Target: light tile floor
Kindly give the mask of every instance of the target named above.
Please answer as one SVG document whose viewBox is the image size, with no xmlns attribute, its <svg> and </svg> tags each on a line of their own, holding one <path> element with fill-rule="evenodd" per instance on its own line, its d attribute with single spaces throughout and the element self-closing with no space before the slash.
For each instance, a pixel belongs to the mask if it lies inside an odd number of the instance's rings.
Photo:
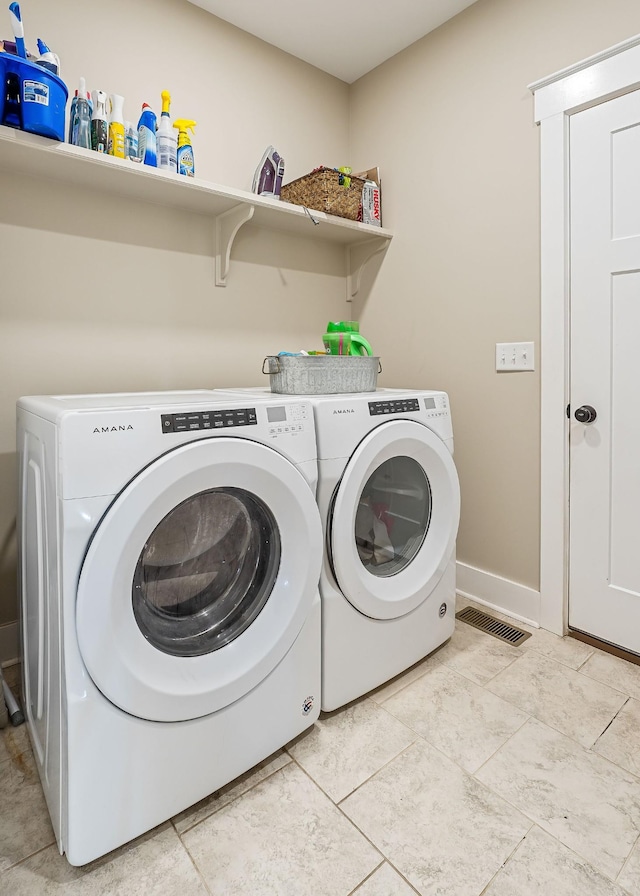
<svg viewBox="0 0 640 896">
<path fill-rule="evenodd" d="M 151 832 L 82 869 L 71 868 L 57 851 L 24 726 L 4 729 L 0 738 L 0 896 L 94 896 L 98 894 L 187 896 L 451 896 L 640 896 L 640 668 L 575 641 L 538 631 L 518 649 L 458 622 L 453 638 L 436 653 L 370 695 L 321 718 L 309 732 L 215 794 Z"/>
</svg>

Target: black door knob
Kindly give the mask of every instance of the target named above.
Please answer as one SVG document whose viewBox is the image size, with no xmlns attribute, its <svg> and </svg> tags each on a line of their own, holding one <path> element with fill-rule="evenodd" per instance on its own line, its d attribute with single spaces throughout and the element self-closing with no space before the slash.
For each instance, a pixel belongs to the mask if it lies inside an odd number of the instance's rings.
<svg viewBox="0 0 640 896">
<path fill-rule="evenodd" d="M 576 410 L 574 415 L 576 420 L 584 424 L 589 424 L 594 422 L 597 417 L 597 412 L 591 405 L 583 405 Z"/>
</svg>

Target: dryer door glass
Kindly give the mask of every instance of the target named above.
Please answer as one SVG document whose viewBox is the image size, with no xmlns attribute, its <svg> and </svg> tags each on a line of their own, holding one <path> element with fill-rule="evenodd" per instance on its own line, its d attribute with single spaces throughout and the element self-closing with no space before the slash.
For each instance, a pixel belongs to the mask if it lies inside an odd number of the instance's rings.
<svg viewBox="0 0 640 896">
<path fill-rule="evenodd" d="M 175 507 L 158 525 L 147 540 L 139 557 L 133 580 L 133 608 L 136 621 L 145 638 L 160 651 L 177 656 L 198 656 L 217 650 L 236 638 L 251 625 L 264 606 L 274 586 L 280 563 L 280 537 L 274 516 L 261 500 L 247 491 L 237 488 L 216 488 L 196 494 Z"/>
<path fill-rule="evenodd" d="M 379 465 L 368 479 L 360 495 L 355 520 L 355 539 L 359 558 L 366 569 L 375 576 L 382 577 L 392 576 L 403 570 L 417 555 L 425 539 L 430 524 L 432 501 L 429 481 L 421 465 L 412 458 L 405 456 L 396 456 Z"/>
<path fill-rule="evenodd" d="M 460 503 L 458 478 L 450 451 L 439 436 L 417 421 L 387 420 L 374 429 L 360 442 L 347 463 L 333 499 L 333 512 L 329 518 L 327 539 L 332 571 L 341 593 L 360 612 L 373 619 L 395 619 L 410 612 L 426 601 L 454 560 Z"/>
</svg>

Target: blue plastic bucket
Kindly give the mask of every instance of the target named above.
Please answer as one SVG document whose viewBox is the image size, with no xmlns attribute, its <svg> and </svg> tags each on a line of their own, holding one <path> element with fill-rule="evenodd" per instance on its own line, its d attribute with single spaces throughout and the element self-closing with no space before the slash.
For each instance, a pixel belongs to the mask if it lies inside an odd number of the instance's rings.
<svg viewBox="0 0 640 896">
<path fill-rule="evenodd" d="M 64 142 L 65 124 L 65 112 L 68 95 L 67 87 L 60 78 L 39 65 L 5 52 L 0 52 L 0 123 Z"/>
</svg>

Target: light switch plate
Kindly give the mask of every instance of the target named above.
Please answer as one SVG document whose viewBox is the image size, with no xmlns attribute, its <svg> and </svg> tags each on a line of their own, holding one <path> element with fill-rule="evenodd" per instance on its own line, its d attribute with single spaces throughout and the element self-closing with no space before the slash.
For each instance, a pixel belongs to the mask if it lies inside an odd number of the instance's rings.
<svg viewBox="0 0 640 896">
<path fill-rule="evenodd" d="M 535 369 L 534 364 L 534 342 L 519 342 L 517 343 L 500 343 L 496 344 L 496 371 L 501 372 L 526 371 L 532 371 Z"/>
</svg>

